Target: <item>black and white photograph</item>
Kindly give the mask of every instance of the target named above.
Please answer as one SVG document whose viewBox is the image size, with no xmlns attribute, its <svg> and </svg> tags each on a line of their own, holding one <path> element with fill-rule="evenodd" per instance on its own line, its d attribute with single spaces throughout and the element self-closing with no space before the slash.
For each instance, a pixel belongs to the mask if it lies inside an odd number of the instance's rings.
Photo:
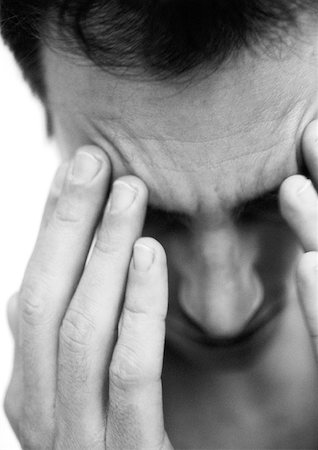
<svg viewBox="0 0 318 450">
<path fill-rule="evenodd" d="M 1 215 L 0 240 L 0 450 L 318 450 L 318 0 L 0 0 L 0 193 Z"/>
</svg>

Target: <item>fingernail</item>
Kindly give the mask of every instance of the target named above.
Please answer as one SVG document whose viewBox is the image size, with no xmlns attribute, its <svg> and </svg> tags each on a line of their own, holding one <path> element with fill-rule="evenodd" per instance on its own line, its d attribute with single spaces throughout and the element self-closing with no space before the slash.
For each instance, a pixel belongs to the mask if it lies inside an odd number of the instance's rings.
<svg viewBox="0 0 318 450">
<path fill-rule="evenodd" d="M 298 190 L 297 192 L 299 196 L 300 195 L 303 194 L 308 188 L 311 184 L 311 180 L 307 179 L 304 183 Z"/>
<path fill-rule="evenodd" d="M 133 257 L 133 261 L 134 267 L 136 271 L 146 272 L 149 270 L 153 263 L 154 259 L 154 250 L 149 247 L 145 245 L 141 244 L 136 244 L 134 247 Z"/>
<path fill-rule="evenodd" d="M 120 213 L 127 209 L 133 202 L 135 200 L 137 193 L 136 189 L 124 182 L 119 180 L 114 182 L 112 192 L 109 201 L 109 209 L 112 214 Z"/>
<path fill-rule="evenodd" d="M 72 166 L 71 177 L 71 181 L 76 184 L 84 184 L 92 181 L 99 171 L 101 166 L 101 161 L 100 161 L 92 155 L 86 152 L 78 152 L 75 157 L 74 162 Z"/>
</svg>

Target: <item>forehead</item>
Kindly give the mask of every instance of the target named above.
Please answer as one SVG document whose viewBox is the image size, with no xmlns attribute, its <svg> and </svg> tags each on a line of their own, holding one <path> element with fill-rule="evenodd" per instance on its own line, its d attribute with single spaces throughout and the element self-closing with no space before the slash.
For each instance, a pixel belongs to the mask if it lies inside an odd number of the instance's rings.
<svg viewBox="0 0 318 450">
<path fill-rule="evenodd" d="M 149 187 L 151 202 L 161 207 L 192 213 L 204 208 L 214 210 L 222 204 L 229 208 L 237 202 L 274 188 L 288 176 L 297 172 L 298 146 L 302 130 L 312 113 L 313 86 L 312 69 L 305 63 L 299 70 L 299 56 L 278 61 L 271 58 L 255 59 L 247 55 L 227 69 L 211 74 L 201 72 L 189 81 L 158 81 L 144 77 L 130 78 L 108 73 L 79 60 L 72 60 L 59 53 L 46 49 L 44 57 L 45 62 L 49 109 L 52 115 L 56 135 L 69 152 L 75 151 L 78 146 L 89 143 L 100 145 L 111 157 L 115 176 L 130 172 L 141 177 Z"/>
</svg>

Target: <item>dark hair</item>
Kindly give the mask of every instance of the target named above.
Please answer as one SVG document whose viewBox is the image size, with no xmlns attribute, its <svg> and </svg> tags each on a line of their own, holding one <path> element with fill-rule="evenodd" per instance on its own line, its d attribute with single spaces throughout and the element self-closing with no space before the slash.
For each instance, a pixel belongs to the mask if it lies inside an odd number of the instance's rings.
<svg viewBox="0 0 318 450">
<path fill-rule="evenodd" d="M 149 71 L 153 74 L 178 75 L 187 72 L 201 64 L 208 63 L 215 69 L 243 48 L 255 48 L 258 44 L 271 43 L 277 38 L 281 41 L 282 37 L 293 27 L 297 28 L 299 13 L 309 9 L 317 10 L 317 0 L 0 0 L 1 9 L 0 20 L 2 35 L 12 50 L 26 77 L 35 91 L 43 97 L 45 90 L 41 67 L 41 48 L 43 40 L 59 47 L 64 47 L 71 53 L 79 53 L 86 56 L 97 65 L 108 70 L 121 68 L 126 70 L 140 67 Z"/>
</svg>

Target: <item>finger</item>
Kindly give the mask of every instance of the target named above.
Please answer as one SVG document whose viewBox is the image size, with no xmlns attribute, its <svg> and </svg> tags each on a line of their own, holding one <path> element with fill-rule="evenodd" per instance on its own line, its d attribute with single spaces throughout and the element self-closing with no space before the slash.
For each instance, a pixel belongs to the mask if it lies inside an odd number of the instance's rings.
<svg viewBox="0 0 318 450">
<path fill-rule="evenodd" d="M 305 130 L 302 141 L 302 151 L 305 162 L 308 169 L 310 173 L 311 178 L 316 189 L 318 189 L 318 119 L 309 124 Z"/>
<path fill-rule="evenodd" d="M 58 168 L 53 179 L 48 197 L 45 205 L 41 223 L 41 229 L 47 226 L 49 220 L 52 215 L 62 191 L 65 182 L 68 169 L 70 162 L 65 160 Z"/>
<path fill-rule="evenodd" d="M 297 272 L 297 284 L 299 292 L 299 296 L 302 304 L 304 313 L 307 320 L 309 330 L 311 335 L 317 352 L 318 352 L 318 252 L 310 252 L 303 255 L 300 261 Z"/>
<path fill-rule="evenodd" d="M 80 438 L 89 449 L 95 436 L 101 436 L 105 428 L 104 381 L 107 385 L 107 370 L 113 349 L 113 345 L 116 338 L 118 319 L 125 290 L 128 269 L 134 242 L 141 235 L 147 203 L 147 190 L 142 181 L 132 176 L 125 176 L 115 182 L 96 240 L 95 246 L 72 301 L 63 321 L 60 334 L 58 378 L 58 391 L 56 409 L 59 418 L 58 431 L 63 449 L 68 447 L 73 439 Z"/>
<path fill-rule="evenodd" d="M 12 374 L 10 382 L 5 396 L 4 409 L 8 419 L 16 435 L 19 436 L 19 418 L 21 411 L 23 388 L 22 390 L 23 382 L 23 378 L 21 352 L 19 346 L 19 333 L 18 310 L 18 293 L 16 293 L 10 297 L 7 306 L 7 313 L 9 325 L 15 341 L 14 358 Z"/>
<path fill-rule="evenodd" d="M 7 313 L 8 323 L 12 334 L 15 340 L 16 341 L 17 341 L 18 331 L 18 293 L 14 293 L 9 299 L 7 305 Z"/>
<path fill-rule="evenodd" d="M 318 198 L 317 193 L 311 181 L 300 175 L 295 175 L 285 180 L 282 185 L 280 191 L 280 205 L 282 214 L 285 219 L 298 238 L 305 251 L 318 251 Z"/>
<path fill-rule="evenodd" d="M 26 436 L 31 436 L 30 448 L 37 447 L 41 439 L 48 439 L 48 428 L 52 427 L 55 397 L 58 337 L 60 325 L 66 309 L 75 290 L 83 270 L 96 225 L 104 203 L 108 186 L 110 167 L 108 159 L 103 151 L 95 147 L 85 147 L 79 151 L 74 161 L 70 166 L 59 199 L 50 214 L 50 204 L 46 211 L 48 219 L 43 221 L 35 247 L 26 271 L 19 295 L 21 333 L 20 337 L 23 357 L 23 370 L 25 387 L 24 398 L 25 427 L 32 430 L 36 423 L 36 429 L 31 433 L 25 432 Z"/>
<path fill-rule="evenodd" d="M 23 385 L 23 374 L 22 367 L 21 354 L 17 352 L 17 346 L 15 352 L 14 361 L 11 380 L 7 389 L 4 401 L 4 410 L 6 415 L 13 430 L 19 439 L 20 436 L 20 431 L 21 417 L 22 407 Z"/>
<path fill-rule="evenodd" d="M 120 334 L 114 352 L 110 368 L 109 401 L 107 420 L 107 432 L 106 437 L 107 447 L 113 450 L 127 448 L 137 448 L 141 450 L 168 448 L 168 440 L 165 432 L 163 414 L 161 379 L 165 336 L 165 324 L 168 302 L 167 265 L 164 251 L 158 242 L 152 239 L 142 238 L 135 244 L 133 259 L 131 263 L 124 306 L 122 316 Z"/>
</svg>

